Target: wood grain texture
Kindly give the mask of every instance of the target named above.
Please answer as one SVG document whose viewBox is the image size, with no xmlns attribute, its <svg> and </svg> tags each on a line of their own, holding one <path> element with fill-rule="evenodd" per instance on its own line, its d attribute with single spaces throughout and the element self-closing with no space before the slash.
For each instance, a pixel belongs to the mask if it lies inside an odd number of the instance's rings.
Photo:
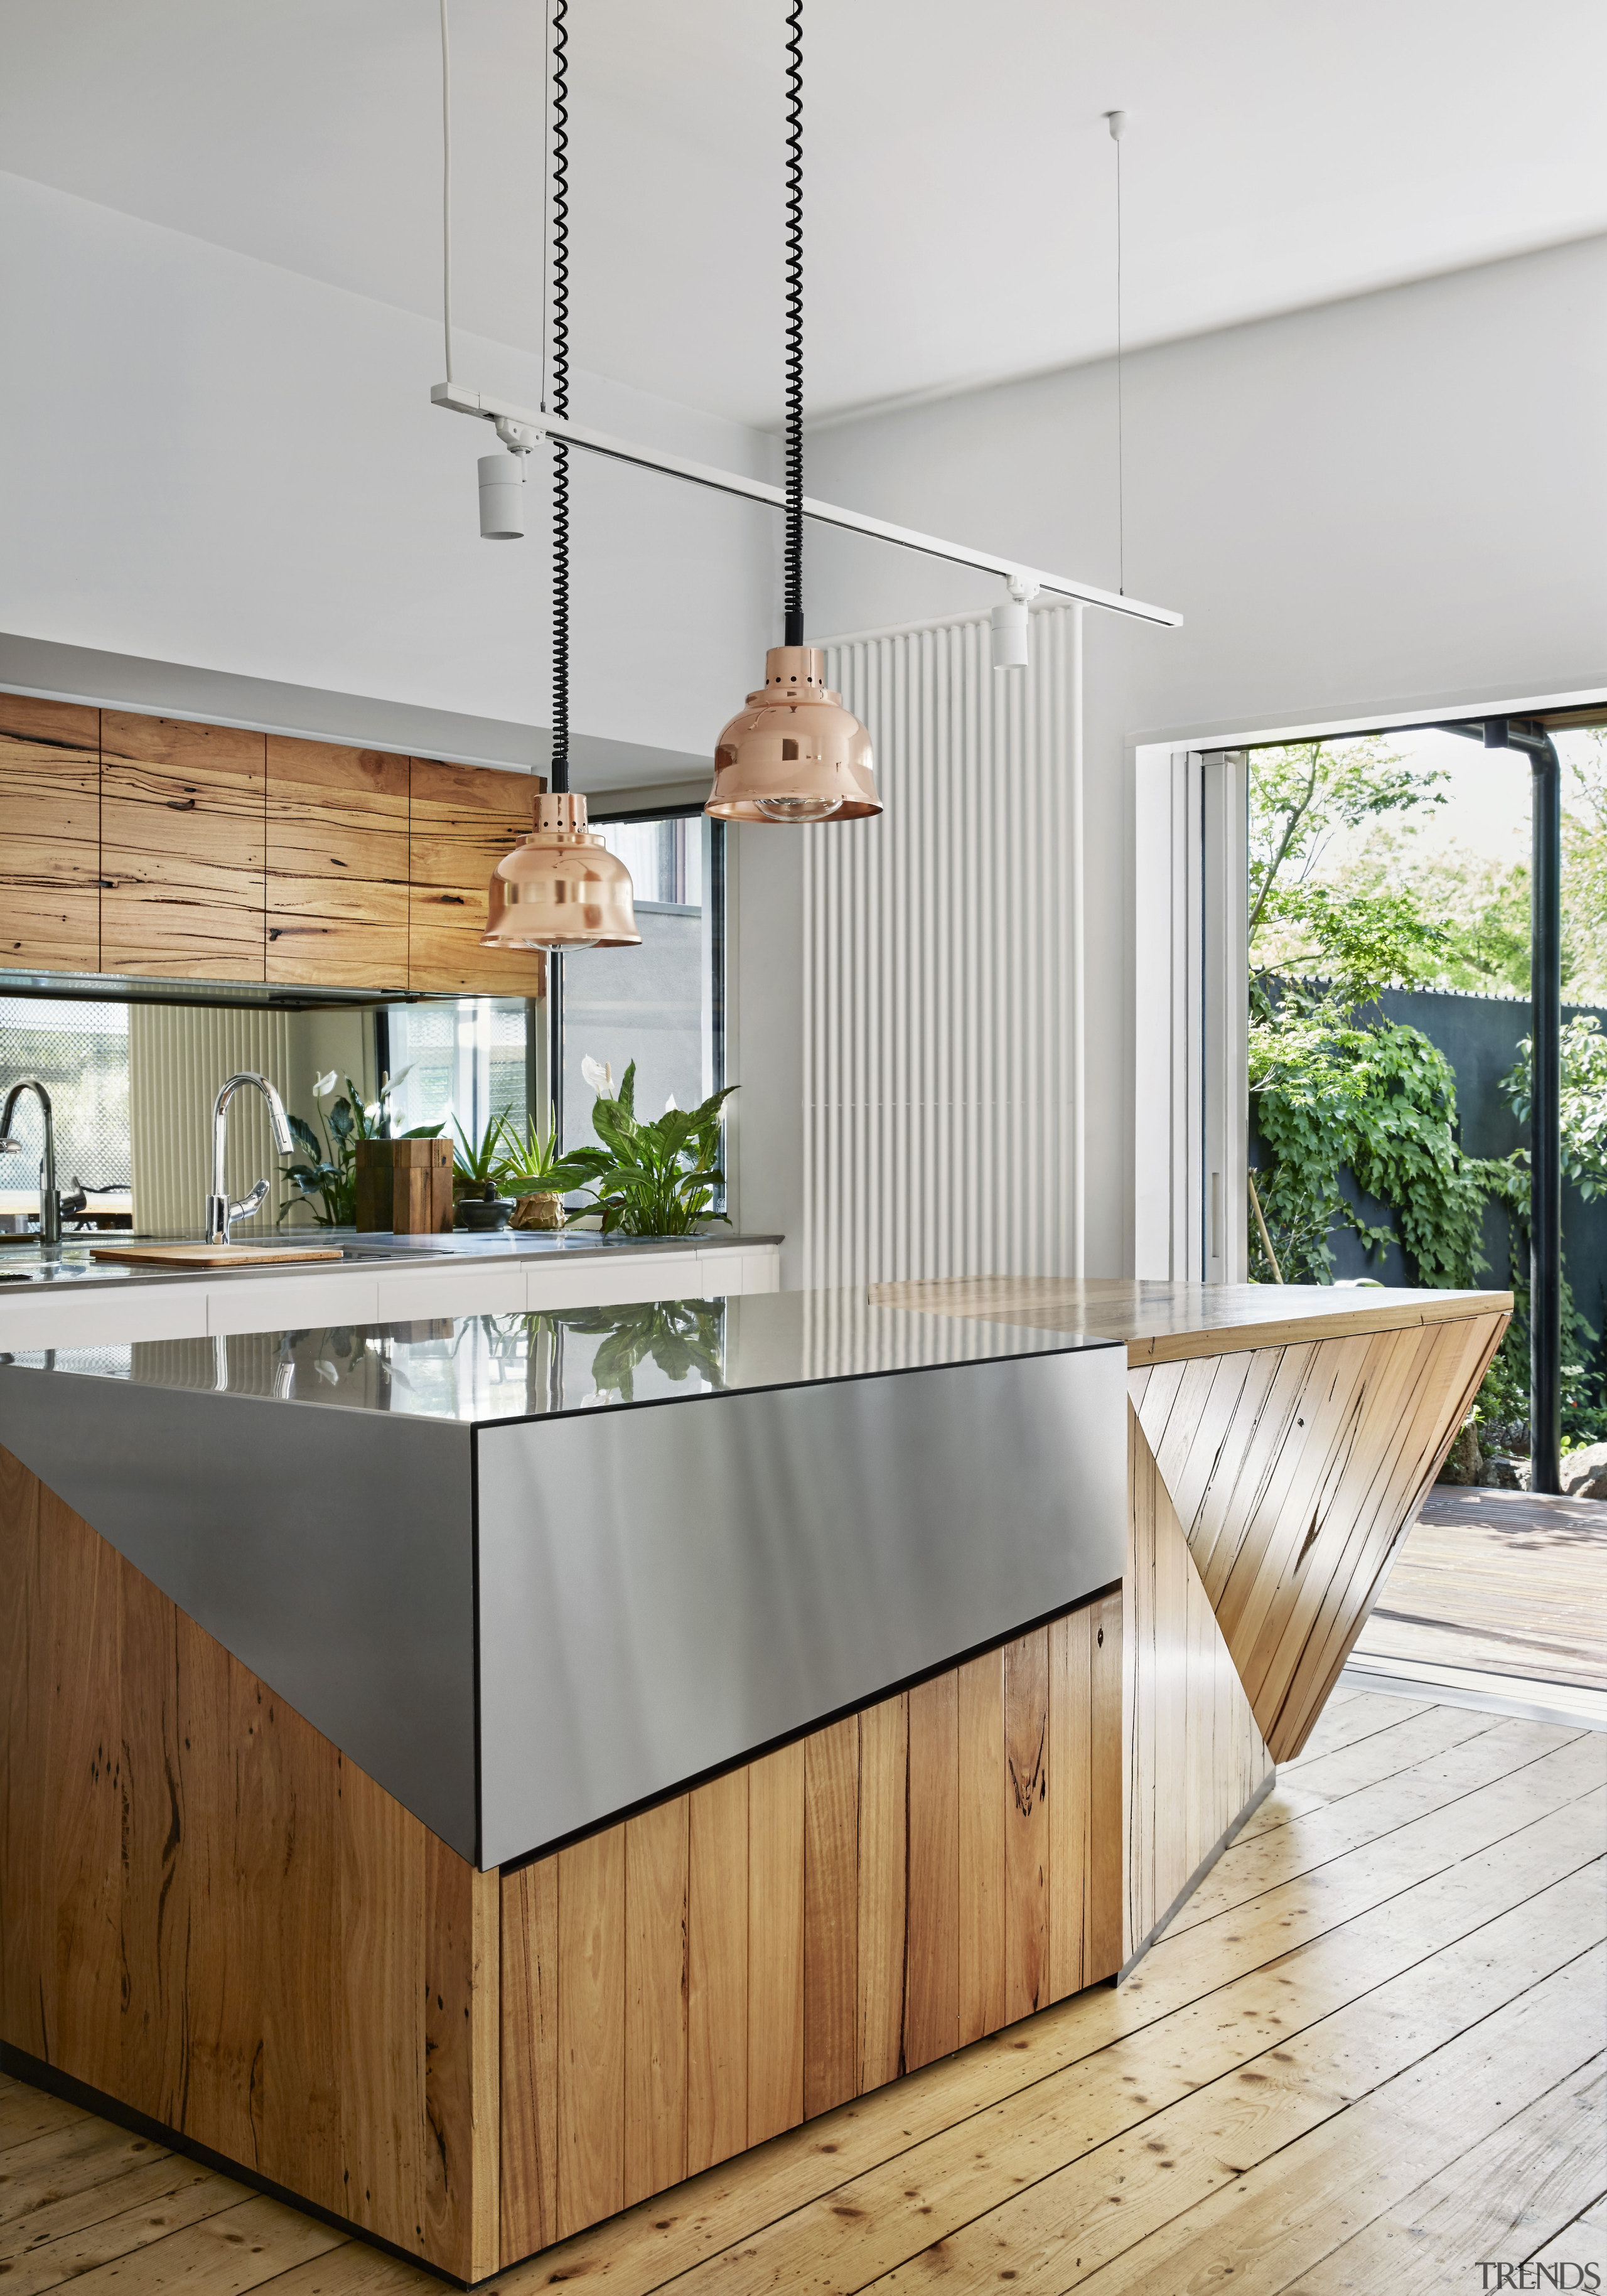
<svg viewBox="0 0 1607 2296">
<path fill-rule="evenodd" d="M 805 1742 L 805 2050 L 804 2110 L 810 2117 L 857 2094 L 857 2028 L 858 1942 L 859 1721 L 855 1715 L 811 1734 Z"/>
<path fill-rule="evenodd" d="M 0 693 L 0 968 L 92 972 L 99 969 L 100 915 L 100 783 L 99 711 L 92 708 Z"/>
<path fill-rule="evenodd" d="M 102 710 L 101 794 L 101 964 L 103 971 L 172 978 L 262 981 L 265 971 L 266 736 L 258 733 Z"/>
<path fill-rule="evenodd" d="M 1508 1319 L 1498 1310 L 1159 1365 L 1133 1374 L 1130 1390 L 1153 1471 L 1165 1488 L 1264 1740 L 1278 1761 L 1298 1755 L 1381 1590 L 1391 1561 L 1472 1400 Z M 1182 1618 L 1179 1581 L 1158 1595 L 1164 1616 Z M 1163 1541 L 1156 1567 L 1178 1580 L 1175 1548 Z"/>
<path fill-rule="evenodd" d="M 1272 1769 L 1272 1760 L 1227 1650 L 1136 1412 L 1129 1415 L 1129 1517 L 1127 1565 L 1122 1595 L 1094 1607 L 1102 1612 L 1120 1605 L 1120 1626 L 1100 1620 L 1120 1646 L 1122 1722 L 1127 1742 L 1125 1826 L 1115 1833 L 1126 1844 L 1125 1889 L 1120 1889 L 1119 1958 L 1125 1962 L 1147 1944 L 1201 1862 L 1234 1824 Z M 1090 1662 L 1103 1693 L 1094 1700 L 1101 1731 L 1108 1733 L 1113 1701 L 1107 1650 L 1095 1643 Z M 1112 1929 L 1108 1875 L 1095 1890 L 1107 1941 Z M 1111 1836 L 1109 1820 L 1095 1808 L 1092 1830 L 1095 1858 Z M 1098 1758 L 1090 1765 L 1096 1794 L 1102 1782 Z"/>
<path fill-rule="evenodd" d="M 912 1689 L 908 1702 L 907 1903 L 905 1965 L 904 2062 L 909 2070 L 951 2053 L 959 2046 L 960 1812 L 959 1689 L 957 1673 L 950 1671 Z"/>
<path fill-rule="evenodd" d="M 1002 1647 L 977 1658 L 957 1670 L 958 1822 L 960 1888 L 957 1958 L 959 2042 L 963 2045 L 999 2029 L 1007 2021 L 1005 1980 L 1005 1860 L 1006 1798 L 999 1789 L 1004 1767 L 1004 1653 Z"/>
<path fill-rule="evenodd" d="M 494 2268 L 496 2237 L 496 1877 L 478 1875 L 157 1590 L 12 1457 L 0 1452 L 0 1584 L 5 1666 L 4 1763 L 0 1765 L 0 2038 L 460 2277 Z"/>
<path fill-rule="evenodd" d="M 872 1303 L 1119 1340 L 1127 1346 L 1129 1366 L 1166 1364 L 1362 1332 L 1412 1328 L 1489 1313 L 1511 1314 L 1512 1293 L 1390 1288 L 1344 1293 L 1331 1286 L 1215 1285 L 1119 1278 L 976 1277 L 872 1285 L 867 1295 Z"/>
<path fill-rule="evenodd" d="M 748 2119 L 749 1887 L 749 1772 L 740 1768 L 695 1791 L 690 1797 L 690 1825 L 687 2159 L 690 2174 L 728 2158 L 746 2146 Z"/>
<path fill-rule="evenodd" d="M 1035 2012 L 1050 1997 L 1048 1964 L 1050 1846 L 1048 1810 L 1049 1693 L 1048 1629 L 1042 1628 L 1005 1646 L 1005 1879 L 1006 1909 L 1005 2011 L 1008 2021 Z"/>
<path fill-rule="evenodd" d="M 385 753 L 271 734 L 266 737 L 266 977 L 270 982 L 406 988 L 408 976 L 409 760 Z"/>
<path fill-rule="evenodd" d="M 555 1857 L 531 1864 L 504 1878 L 501 1888 L 500 2209 L 502 2255 L 514 2259 L 549 2244 L 558 2237 L 557 2164 L 559 2063 L 558 1964 L 558 1862 Z"/>
<path fill-rule="evenodd" d="M 1091 1788 L 1093 1615 L 1086 1607 L 1052 1623 L 1048 1629 L 1049 1740 L 1048 1861 L 1053 1881 L 1049 1905 L 1047 1998 L 1060 1999 L 1089 1983 L 1093 1813 Z"/>
<path fill-rule="evenodd" d="M 623 2207 L 625 2193 L 625 2020 L 620 2013 L 626 1994 L 626 1844 L 623 1826 L 594 1835 L 558 1855 L 560 2081 L 559 2086 L 558 2230 L 560 2237 Z"/>
<path fill-rule="evenodd" d="M 627 1921 L 625 2039 L 624 2195 L 626 2205 L 680 2181 L 687 2172 L 687 1956 L 690 1810 L 684 1795 L 628 1822 L 625 1829 Z"/>
<path fill-rule="evenodd" d="M 804 1973 L 806 1748 L 800 1740 L 749 1766 L 748 1917 L 749 1921 L 748 2091 L 747 2143 L 755 2144 L 802 2121 L 804 2107 Z"/>
<path fill-rule="evenodd" d="M 908 1698 L 903 1694 L 864 1710 L 858 1718 L 860 1752 L 859 1828 L 857 1883 L 858 1948 L 857 2034 L 857 2089 L 860 2094 L 897 2078 L 904 2069 L 903 2023 L 906 1932 Z"/>
<path fill-rule="evenodd" d="M 411 760 L 409 828 L 409 987 L 416 992 L 539 996 L 545 994 L 545 959 L 539 952 L 482 947 L 489 879 L 496 864 L 530 832 L 539 780 L 530 775 L 416 758 Z"/>
</svg>

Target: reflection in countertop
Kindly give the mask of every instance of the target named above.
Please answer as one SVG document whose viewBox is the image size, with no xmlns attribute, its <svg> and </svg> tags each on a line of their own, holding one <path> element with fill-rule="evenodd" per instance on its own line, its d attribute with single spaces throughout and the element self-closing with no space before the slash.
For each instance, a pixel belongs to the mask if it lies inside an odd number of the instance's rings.
<svg viewBox="0 0 1607 2296">
<path fill-rule="evenodd" d="M 137 1386 L 475 1424 L 544 1417 L 1109 1346 L 1109 1341 L 869 1304 L 862 1290 L 834 1290 L 654 1300 L 644 1303 L 46 1349 L 19 1349 L 0 1356 L 4 1365 Z"/>
</svg>

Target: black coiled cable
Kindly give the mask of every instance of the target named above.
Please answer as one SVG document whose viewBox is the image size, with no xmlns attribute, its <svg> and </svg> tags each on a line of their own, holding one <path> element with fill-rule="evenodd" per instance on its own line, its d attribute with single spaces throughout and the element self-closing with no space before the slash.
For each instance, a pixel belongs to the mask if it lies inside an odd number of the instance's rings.
<svg viewBox="0 0 1607 2296">
<path fill-rule="evenodd" d="M 569 308 L 569 258 L 567 128 L 567 0 L 553 0 L 553 165 L 550 412 L 563 417 L 568 413 Z M 568 789 L 569 687 L 569 585 L 570 472 L 568 445 L 553 442 L 552 483 L 553 716 L 549 786 L 555 793 Z"/>
<path fill-rule="evenodd" d="M 802 0 L 791 0 L 788 19 L 788 103 L 786 228 L 785 473 L 784 609 L 786 644 L 804 644 L 802 581 L 803 530 L 802 490 L 803 326 L 802 58 Z"/>
</svg>

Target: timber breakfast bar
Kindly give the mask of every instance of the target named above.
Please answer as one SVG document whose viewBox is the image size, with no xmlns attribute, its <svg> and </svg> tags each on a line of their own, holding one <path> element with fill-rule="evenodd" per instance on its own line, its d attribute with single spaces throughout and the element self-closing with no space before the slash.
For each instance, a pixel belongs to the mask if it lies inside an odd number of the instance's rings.
<svg viewBox="0 0 1607 2296">
<path fill-rule="evenodd" d="M 1307 1740 L 1507 1324 L 1510 1295 L 996 1279 L 668 1305 L 20 1353 L 0 1364 L 0 1628 L 5 1657 L 0 1806 L 0 2062 L 209 2155 L 465 2284 L 1133 1964 Z"/>
</svg>

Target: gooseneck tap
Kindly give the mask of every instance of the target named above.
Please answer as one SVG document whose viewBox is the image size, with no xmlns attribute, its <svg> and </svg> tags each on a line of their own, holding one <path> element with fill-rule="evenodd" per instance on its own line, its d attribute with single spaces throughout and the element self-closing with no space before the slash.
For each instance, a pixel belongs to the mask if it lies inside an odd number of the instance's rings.
<svg viewBox="0 0 1607 2296">
<path fill-rule="evenodd" d="M 52 1103 L 45 1086 L 36 1078 L 25 1078 L 9 1088 L 0 1117 L 0 1153 L 20 1152 L 22 1144 L 11 1136 L 12 1121 L 18 1098 L 29 1091 L 37 1095 L 43 1116 L 44 1144 L 40 1170 L 41 1242 L 46 1248 L 59 1245 L 61 1239 L 61 1199 L 57 1189 Z"/>
<path fill-rule="evenodd" d="M 252 1214 L 268 1193 L 268 1181 L 259 1178 L 245 1197 L 234 1202 L 228 1198 L 225 1169 L 228 1107 L 235 1093 L 242 1086 L 253 1086 L 261 1093 L 266 1103 L 275 1144 L 281 1153 L 291 1153 L 293 1144 L 283 1103 L 274 1086 L 260 1073 L 244 1070 L 229 1078 L 219 1089 L 213 1111 L 213 1148 L 212 1186 L 207 1207 L 206 1240 L 209 1243 L 229 1243 L 232 1221 Z"/>
</svg>

